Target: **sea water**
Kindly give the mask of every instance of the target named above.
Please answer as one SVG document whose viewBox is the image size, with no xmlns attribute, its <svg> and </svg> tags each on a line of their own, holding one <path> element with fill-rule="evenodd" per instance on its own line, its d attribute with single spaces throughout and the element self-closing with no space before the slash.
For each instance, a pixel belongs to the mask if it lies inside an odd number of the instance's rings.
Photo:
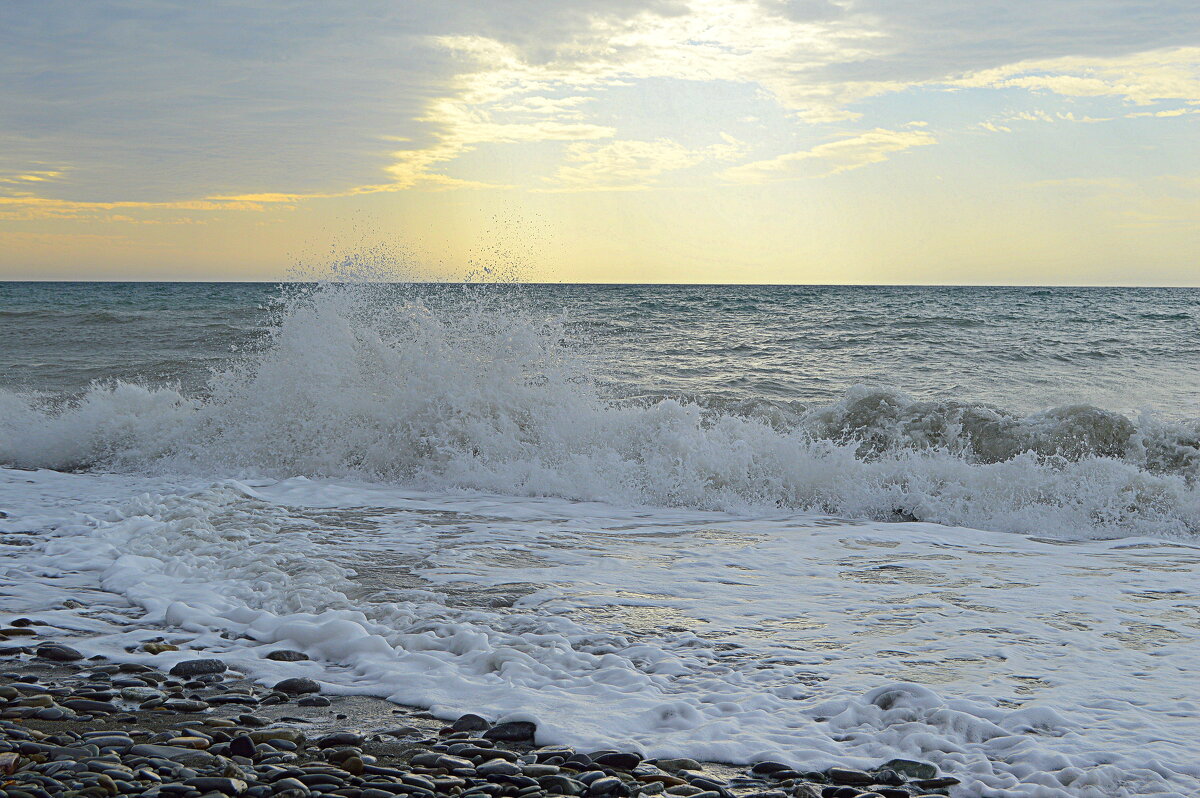
<svg viewBox="0 0 1200 798">
<path fill-rule="evenodd" d="M 420 285 L 370 284 L 0 284 L 0 613 L 40 618 L 66 631 L 85 653 L 166 665 L 195 653 L 145 654 L 137 644 L 160 637 L 219 657 L 266 684 L 292 674 L 317 678 L 328 692 L 382 696 L 450 718 L 467 711 L 538 722 L 538 741 L 736 762 L 774 759 L 810 770 L 836 764 L 869 767 L 896 755 L 930 761 L 962 780 L 957 795 L 1038 796 L 1194 795 L 1200 788 L 1200 721 L 1194 678 L 1200 663 L 1200 292 L 1186 289 Z M 308 652 L 310 662 L 282 663 L 263 658 L 281 645 Z"/>
</svg>

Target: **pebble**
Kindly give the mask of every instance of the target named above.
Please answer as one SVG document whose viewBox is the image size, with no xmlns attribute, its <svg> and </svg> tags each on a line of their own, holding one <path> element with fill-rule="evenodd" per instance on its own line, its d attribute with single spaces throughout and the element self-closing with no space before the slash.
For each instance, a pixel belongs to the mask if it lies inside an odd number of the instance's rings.
<svg viewBox="0 0 1200 798">
<path fill-rule="evenodd" d="M 320 685 L 315 681 L 311 679 L 302 677 L 293 677 L 281 681 L 276 684 L 273 689 L 290 695 L 296 695 L 310 693 L 316 693 L 320 691 Z"/>
<path fill-rule="evenodd" d="M 631 770 L 640 765 L 643 760 L 641 756 L 635 753 L 629 752 L 607 752 L 598 756 L 594 755 L 592 757 L 594 763 L 605 767 L 610 767 L 622 770 Z"/>
<path fill-rule="evenodd" d="M 182 661 L 174 665 L 168 672 L 172 676 L 192 677 L 201 675 L 223 673 L 228 669 L 225 663 L 216 659 L 196 659 Z"/>
<path fill-rule="evenodd" d="M 519 721 L 513 721 L 495 725 L 483 732 L 482 737 L 487 740 L 502 742 L 533 743 L 536 732 L 536 726 L 533 722 Z"/>
<path fill-rule="evenodd" d="M 85 657 L 83 654 L 75 649 L 58 643 L 44 643 L 36 648 L 35 653 L 39 658 L 60 662 L 71 662 L 81 660 Z"/>
<path fill-rule="evenodd" d="M 475 714 L 470 713 L 460 716 L 450 727 L 451 731 L 455 732 L 470 731 L 484 731 L 490 728 L 491 724 L 484 718 Z"/>
<path fill-rule="evenodd" d="M 676 758 L 674 759 L 664 759 L 656 760 L 655 763 L 659 768 L 667 772 L 676 772 L 684 770 L 702 770 L 702 767 L 699 762 L 692 759 L 682 758 Z"/>
<path fill-rule="evenodd" d="M 314 680 L 297 677 L 281 681 L 265 699 L 252 688 L 221 682 L 226 666 L 218 659 L 194 659 L 175 664 L 169 676 L 140 665 L 98 665 L 86 673 L 70 675 L 66 684 L 22 674 L 0 675 L 0 774 L 6 775 L 0 798 L 277 798 L 509 798 L 632 798 L 669 795 L 675 798 L 732 798 L 735 789 L 739 798 L 911 798 L 928 793 L 941 797 L 958 779 L 940 774 L 934 765 L 914 760 L 892 760 L 873 770 L 838 768 L 809 774 L 779 762 L 759 762 L 734 778 L 718 779 L 694 759 L 680 758 L 645 761 L 636 751 L 607 750 L 584 753 L 558 745 L 530 750 L 538 729 L 533 722 L 515 721 L 493 724 L 478 714 L 463 715 L 429 739 L 411 744 L 417 753 L 398 757 L 370 747 L 384 735 L 430 738 L 429 726 L 408 726 L 367 736 L 346 729 L 308 737 L 297 725 L 313 721 L 284 716 L 274 720 L 258 715 L 176 717 L 176 713 L 208 712 L 212 707 L 281 703 L 298 694 L 297 706 L 331 706 Z M 22 723 L 70 721 L 68 726 L 21 727 L 3 718 L 20 719 Z M 141 707 L 135 714 L 123 714 L 114 701 L 133 702 Z M 409 718 L 431 720 L 432 715 L 405 711 Z M 157 731 L 137 729 L 140 718 Z M 25 757 L 41 757 L 41 764 L 27 765 Z"/>
<path fill-rule="evenodd" d="M 904 775 L 911 779 L 929 779 L 937 776 L 937 767 L 931 764 L 907 759 L 892 759 L 885 763 L 882 767 Z"/>
<path fill-rule="evenodd" d="M 874 777 L 870 774 L 863 771 L 852 769 L 833 767 L 827 773 L 828 778 L 833 782 L 837 784 L 854 785 L 866 785 L 874 782 Z"/>
<path fill-rule="evenodd" d="M 629 795 L 629 790 L 619 778 L 610 776 L 600 778 L 596 779 L 588 785 L 587 794 L 590 798 L 595 798 L 604 796 L 625 795 Z"/>
</svg>

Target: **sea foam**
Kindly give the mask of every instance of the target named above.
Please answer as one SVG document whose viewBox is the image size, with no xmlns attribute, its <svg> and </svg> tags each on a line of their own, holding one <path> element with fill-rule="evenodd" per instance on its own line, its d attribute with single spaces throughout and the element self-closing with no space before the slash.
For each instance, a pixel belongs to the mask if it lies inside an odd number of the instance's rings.
<svg viewBox="0 0 1200 798">
<path fill-rule="evenodd" d="M 799 409 L 771 404 L 733 408 L 700 399 L 615 400 L 597 378 L 604 352 L 568 334 L 567 318 L 534 314 L 514 291 L 497 295 L 467 286 L 460 295 L 436 299 L 387 284 L 328 284 L 291 289 L 257 347 L 232 356 L 202 395 L 183 395 L 176 387 L 102 382 L 70 400 L 0 392 L 0 462 L 23 467 L 286 477 L 352 477 L 424 488 L 463 487 L 501 493 L 713 510 L 790 508 L 881 520 L 918 520 L 995 530 L 1072 536 L 1193 535 L 1200 529 L 1200 423 L 1125 416 L 1083 404 L 1026 415 L 952 399 L 921 401 L 894 390 L 853 386 L 836 404 Z"/>
</svg>

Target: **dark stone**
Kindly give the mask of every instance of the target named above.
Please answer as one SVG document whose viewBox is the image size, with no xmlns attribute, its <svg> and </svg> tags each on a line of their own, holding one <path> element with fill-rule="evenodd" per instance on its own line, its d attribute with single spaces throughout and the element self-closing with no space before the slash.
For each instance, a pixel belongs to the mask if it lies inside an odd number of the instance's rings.
<svg viewBox="0 0 1200 798">
<path fill-rule="evenodd" d="M 789 766 L 776 762 L 767 761 L 755 764 L 749 771 L 755 775 L 770 775 L 780 771 L 790 770 Z"/>
<path fill-rule="evenodd" d="M 265 658 L 269 660 L 286 662 L 301 661 L 306 661 L 311 658 L 305 653 L 293 650 L 283 649 L 273 651 L 267 654 Z"/>
<path fill-rule="evenodd" d="M 822 798 L 856 798 L 860 792 L 856 789 L 848 786 L 830 786 L 822 789 L 821 794 Z"/>
<path fill-rule="evenodd" d="M 310 792 L 308 786 L 296 779 L 290 778 L 284 778 L 274 782 L 273 787 L 273 792 L 277 795 L 281 793 L 289 793 L 293 791 L 297 794 L 306 795 Z"/>
<path fill-rule="evenodd" d="M 846 768 L 835 768 L 828 769 L 827 775 L 831 782 L 836 784 L 855 785 L 865 785 L 873 783 L 874 779 L 871 775 L 863 771 Z"/>
<path fill-rule="evenodd" d="M 206 701 L 187 699 L 169 699 L 162 705 L 169 709 L 183 713 L 195 713 L 202 712 L 210 707 Z"/>
<path fill-rule="evenodd" d="M 298 707 L 326 707 L 330 706 L 332 702 L 327 698 L 317 695 L 310 695 L 296 701 Z"/>
<path fill-rule="evenodd" d="M 274 690 L 291 695 L 298 695 L 310 693 L 318 693 L 320 690 L 320 685 L 315 681 L 311 679 L 302 677 L 293 677 L 281 681 L 274 686 Z"/>
<path fill-rule="evenodd" d="M 500 759 L 495 759 L 476 766 L 476 772 L 485 777 L 494 776 L 513 776 L 522 774 L 519 766 L 513 763 Z"/>
<path fill-rule="evenodd" d="M 491 723 L 479 715 L 469 713 L 463 715 L 456 720 L 450 727 L 453 732 L 472 731 L 484 731 L 490 728 Z"/>
<path fill-rule="evenodd" d="M 257 699 L 252 696 L 241 693 L 226 693 L 206 697 L 205 700 L 212 705 L 220 705 L 239 704 L 247 706 L 254 706 L 259 703 Z"/>
<path fill-rule="evenodd" d="M 317 743 L 320 748 L 337 748 L 350 746 L 354 747 L 358 747 L 362 745 L 364 741 L 364 736 L 350 732 L 337 732 L 317 739 Z"/>
<path fill-rule="evenodd" d="M 536 726 L 533 722 L 521 721 L 516 721 L 498 724 L 483 732 L 483 738 L 491 741 L 523 743 L 533 743 L 536 732 Z"/>
<path fill-rule="evenodd" d="M 641 764 L 643 759 L 640 755 L 630 752 L 608 752 L 592 758 L 593 763 L 604 767 L 610 767 L 622 770 L 631 770 Z"/>
<path fill-rule="evenodd" d="M 624 785 L 620 779 L 612 776 L 607 776 L 593 780 L 588 786 L 587 795 L 591 798 L 607 798 L 607 796 L 625 796 L 629 794 L 628 788 Z"/>
<path fill-rule="evenodd" d="M 724 794 L 726 791 L 726 784 L 704 776 L 695 775 L 687 778 L 688 782 L 693 786 L 708 791 L 716 791 Z"/>
<path fill-rule="evenodd" d="M 198 777 L 196 778 L 186 779 L 183 783 L 188 786 L 201 791 L 203 793 L 216 792 L 231 796 L 243 794 L 248 788 L 248 784 L 240 779 L 217 777 Z"/>
<path fill-rule="evenodd" d="M 238 716 L 237 720 L 242 726 L 254 728 L 261 728 L 269 726 L 271 723 L 270 719 L 264 717 L 251 714 L 243 714 Z"/>
<path fill-rule="evenodd" d="M 930 779 L 937 776 L 937 767 L 931 764 L 917 761 L 902 759 L 894 759 L 885 763 L 882 767 L 895 771 L 906 776 L 911 779 Z"/>
<path fill-rule="evenodd" d="M 179 662 L 168 671 L 171 676 L 192 677 L 207 674 L 222 673 L 228 669 L 225 663 L 216 659 L 198 659 Z"/>
<path fill-rule="evenodd" d="M 900 774 L 893 770 L 885 768 L 879 771 L 874 774 L 875 783 L 881 785 L 897 787 L 902 785 L 905 780 Z"/>
<path fill-rule="evenodd" d="M 36 648 L 35 652 L 38 657 L 45 659 L 61 662 L 71 662 L 81 660 L 85 657 L 82 653 L 70 647 L 56 643 L 44 643 Z"/>
<path fill-rule="evenodd" d="M 14 626 L 10 628 L 0 628 L 0 635 L 4 635 L 6 637 L 32 637 L 38 634 L 32 629 Z"/>
<path fill-rule="evenodd" d="M 111 703 L 106 701 L 99 701 L 80 698 L 78 699 L 65 699 L 61 701 L 61 705 L 80 713 L 97 714 L 95 713 L 110 714 L 119 711 L 117 707 Z"/>
<path fill-rule="evenodd" d="M 913 782 L 916 786 L 922 789 L 940 789 L 956 785 L 961 782 L 956 778 L 948 776 L 926 779 L 920 779 Z"/>
<path fill-rule="evenodd" d="M 239 756 L 252 759 L 255 755 L 256 751 L 256 746 L 249 736 L 245 735 L 240 735 L 229 742 L 229 753 L 234 756 Z"/>
<path fill-rule="evenodd" d="M 553 794 L 570 795 L 578 795 L 584 792 L 587 788 L 584 784 L 574 779 L 561 775 L 551 775 L 542 777 L 537 779 L 539 785 Z"/>
<path fill-rule="evenodd" d="M 433 765 L 451 771 L 461 769 L 465 769 L 474 770 L 474 763 L 467 759 L 446 754 L 439 754 Z"/>
</svg>

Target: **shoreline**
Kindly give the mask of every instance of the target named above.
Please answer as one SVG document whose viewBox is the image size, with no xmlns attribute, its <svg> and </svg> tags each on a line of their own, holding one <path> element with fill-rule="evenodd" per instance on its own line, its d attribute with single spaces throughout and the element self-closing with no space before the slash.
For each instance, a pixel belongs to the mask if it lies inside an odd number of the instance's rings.
<svg viewBox="0 0 1200 798">
<path fill-rule="evenodd" d="M 200 650 L 165 673 L 150 666 L 84 657 L 58 637 L 42 638 L 36 620 L 16 619 L 0 635 L 0 709 L 0 798 L 113 798 L 124 795 L 151 798 L 392 798 L 434 798 L 546 798 L 559 795 L 598 798 L 901 798 L 947 795 L 958 780 L 938 774 L 934 765 L 902 759 L 883 764 L 869 772 L 840 767 L 821 772 L 797 772 L 779 763 L 763 762 L 747 767 L 682 759 L 647 760 L 631 749 L 585 752 L 558 745 L 535 746 L 536 725 L 526 722 L 496 723 L 470 713 L 449 724 L 424 711 L 369 697 L 321 695 L 317 682 L 301 678 L 285 679 L 272 689 L 252 682 Z M 305 658 L 297 652 L 275 652 L 279 658 Z"/>
</svg>

